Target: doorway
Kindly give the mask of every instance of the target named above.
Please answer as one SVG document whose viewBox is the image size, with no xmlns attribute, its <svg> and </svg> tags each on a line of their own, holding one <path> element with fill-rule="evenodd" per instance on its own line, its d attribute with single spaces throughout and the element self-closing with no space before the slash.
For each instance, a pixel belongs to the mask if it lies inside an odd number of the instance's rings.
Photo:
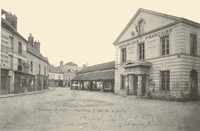
<svg viewBox="0 0 200 131">
<path fill-rule="evenodd" d="M 198 74 L 196 70 L 192 70 L 190 73 L 190 97 L 193 99 L 197 98 L 198 94 Z"/>
</svg>

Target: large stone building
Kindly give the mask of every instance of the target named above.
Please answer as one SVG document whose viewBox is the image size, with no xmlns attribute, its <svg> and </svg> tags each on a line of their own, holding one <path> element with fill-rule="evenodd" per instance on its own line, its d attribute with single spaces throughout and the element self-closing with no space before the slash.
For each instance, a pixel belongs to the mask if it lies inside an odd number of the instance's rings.
<svg viewBox="0 0 200 131">
<path fill-rule="evenodd" d="M 173 16 L 152 11 L 144 9 L 139 9 L 118 37 L 114 42 L 115 50 L 115 94 L 123 94 L 143 96 L 147 95 L 158 96 L 163 96 L 175 98 L 197 98 L 200 94 L 200 28 L 200 24 L 189 20 L 184 18 Z"/>
<path fill-rule="evenodd" d="M 36 90 L 40 90 L 44 88 L 47 88 L 48 74 L 48 59 L 43 57 L 40 52 L 39 49 L 39 44 L 31 45 L 30 44 L 17 30 L 17 17 L 14 15 L 3 10 L 2 9 L 1 20 L 1 83 L 0 94 L 18 93 L 23 92 Z"/>
<path fill-rule="evenodd" d="M 75 77 L 77 72 L 83 69 L 81 68 L 83 67 L 80 67 L 76 64 L 72 62 L 69 62 L 65 64 L 64 65 L 62 60 L 60 63 L 60 67 L 61 69 L 64 73 L 64 86 L 66 87 L 70 87 L 71 85 L 71 80 Z"/>
<path fill-rule="evenodd" d="M 64 86 L 63 82 L 64 84 L 64 73 L 61 69 L 60 67 L 56 67 L 52 65 L 51 67 L 50 65 L 49 72 L 49 86 L 52 87 L 63 87 Z"/>
</svg>

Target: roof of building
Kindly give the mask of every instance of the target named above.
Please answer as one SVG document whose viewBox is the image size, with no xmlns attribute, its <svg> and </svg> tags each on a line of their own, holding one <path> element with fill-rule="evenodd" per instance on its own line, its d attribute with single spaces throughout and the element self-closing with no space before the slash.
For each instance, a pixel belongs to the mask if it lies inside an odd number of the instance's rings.
<svg viewBox="0 0 200 131">
<path fill-rule="evenodd" d="M 77 73 L 78 74 L 89 73 L 87 72 L 101 71 L 113 69 L 115 68 L 115 62 L 113 61 L 109 62 L 104 63 L 91 66 L 85 68 Z"/>
<path fill-rule="evenodd" d="M 77 66 L 78 66 L 78 65 L 72 62 L 69 62 L 64 65 Z"/>
<path fill-rule="evenodd" d="M 6 26 L 12 31 L 19 37 L 25 41 L 27 42 L 27 40 L 14 28 L 8 21 L 1 17 L 2 25 L 5 24 L 5 26 Z"/>
<path fill-rule="evenodd" d="M 115 66 L 115 62 L 113 61 L 109 62 L 96 65 L 90 66 L 78 72 L 76 77 L 71 80 L 86 80 L 84 81 L 89 80 L 114 80 L 114 75 L 115 69 L 114 71 Z"/>
<path fill-rule="evenodd" d="M 28 52 L 34 55 L 40 59 L 41 59 L 46 62 L 48 63 L 48 59 L 46 58 L 36 49 L 29 43 L 28 42 L 27 48 Z"/>
<path fill-rule="evenodd" d="M 28 47 L 27 48 L 28 52 L 29 52 L 34 55 L 40 59 L 41 59 L 48 63 L 48 59 L 46 58 L 39 52 L 31 45 L 30 45 L 26 39 L 11 25 L 8 21 L 2 18 L 1 17 L 2 22 L 2 26 L 4 24 L 5 27 L 6 25 L 6 29 L 7 28 L 15 33 L 15 34 L 29 44 L 27 45 Z"/>
<path fill-rule="evenodd" d="M 58 67 L 50 66 L 49 69 L 49 73 L 63 73 L 63 72 L 60 67 Z"/>
<path fill-rule="evenodd" d="M 91 80 L 114 80 L 114 70 L 109 70 L 107 71 L 93 72 L 86 74 L 79 74 L 74 78 L 71 80 L 83 80 L 81 81 L 86 80 L 84 81 Z"/>
<path fill-rule="evenodd" d="M 135 14 L 131 19 L 128 24 L 127 24 L 123 30 L 119 35 L 116 40 L 115 40 L 113 44 L 115 45 L 117 43 L 124 33 L 129 27 L 135 19 L 140 12 L 145 12 L 156 15 L 169 18 L 174 20 L 178 22 L 179 23 L 185 23 L 192 26 L 199 28 L 200 28 L 200 23 L 195 22 L 182 17 L 179 17 L 175 16 L 162 13 L 158 12 L 145 9 L 141 8 L 139 8 Z"/>
</svg>

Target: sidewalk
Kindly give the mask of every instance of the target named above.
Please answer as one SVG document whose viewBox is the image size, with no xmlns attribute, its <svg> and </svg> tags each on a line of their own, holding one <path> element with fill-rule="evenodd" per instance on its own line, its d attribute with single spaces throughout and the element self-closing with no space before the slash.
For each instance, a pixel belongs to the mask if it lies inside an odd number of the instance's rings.
<svg viewBox="0 0 200 131">
<path fill-rule="evenodd" d="M 50 88 L 46 90 L 36 91 L 23 93 L 13 94 L 0 95 L 0 98 L 6 98 L 11 97 L 22 96 L 36 94 L 50 91 L 54 90 L 52 89 L 54 88 Z"/>
</svg>

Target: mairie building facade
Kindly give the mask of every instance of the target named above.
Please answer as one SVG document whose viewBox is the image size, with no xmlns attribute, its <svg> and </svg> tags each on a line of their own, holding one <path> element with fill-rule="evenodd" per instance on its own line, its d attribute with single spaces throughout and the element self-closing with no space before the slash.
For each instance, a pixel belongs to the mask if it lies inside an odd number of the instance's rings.
<svg viewBox="0 0 200 131">
<path fill-rule="evenodd" d="M 115 50 L 115 93 L 118 94 L 142 96 L 162 96 L 176 98 L 198 98 L 200 95 L 200 24 L 187 19 L 170 15 L 160 13 L 144 9 L 139 9 L 118 37 L 114 42 Z"/>
</svg>

